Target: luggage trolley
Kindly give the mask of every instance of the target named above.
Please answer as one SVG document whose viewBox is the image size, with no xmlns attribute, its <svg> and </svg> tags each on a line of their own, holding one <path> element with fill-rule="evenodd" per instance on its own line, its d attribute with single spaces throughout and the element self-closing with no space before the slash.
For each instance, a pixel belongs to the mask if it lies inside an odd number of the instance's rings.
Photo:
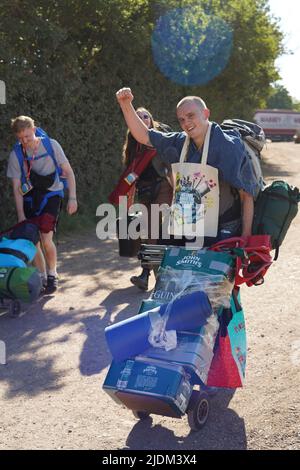
<svg viewBox="0 0 300 470">
<path fill-rule="evenodd" d="M 103 386 L 104 389 L 116 403 L 121 404 L 132 410 L 134 416 L 142 421 L 149 418 L 151 414 L 155 414 L 177 418 L 182 418 L 186 413 L 190 428 L 194 431 L 200 430 L 205 424 L 209 416 L 210 398 L 207 392 L 201 389 L 199 382 L 190 376 L 182 365 L 165 361 L 152 359 L 143 356 L 118 363 L 113 361 Z M 145 391 L 147 383 L 151 390 Z"/>
<path fill-rule="evenodd" d="M 213 350 L 205 351 L 202 345 L 200 331 L 177 331 L 177 347 L 169 351 L 161 348 L 150 347 L 136 356 L 118 362 L 113 360 L 103 385 L 104 389 L 116 403 L 121 404 L 132 410 L 134 416 L 141 420 L 147 419 L 152 414 L 181 418 L 186 414 L 191 430 L 198 431 L 204 426 L 208 418 L 210 409 L 210 400 L 215 392 L 211 387 L 207 387 L 203 381 L 203 376 L 200 365 L 212 360 Z M 143 267 L 159 267 L 164 257 L 166 249 L 181 248 L 162 245 L 142 245 L 139 256 Z M 151 299 L 143 301 L 139 313 L 141 314 L 160 305 Z"/>
<path fill-rule="evenodd" d="M 0 314 L 1 315 L 5 314 L 8 312 L 11 317 L 17 317 L 20 315 L 21 311 L 21 304 L 19 300 L 17 299 L 5 297 L 1 297 L 1 292 L 0 295 L 0 311 L 3 310 Z M 8 304 L 5 303 L 6 300 L 8 300 Z"/>
</svg>

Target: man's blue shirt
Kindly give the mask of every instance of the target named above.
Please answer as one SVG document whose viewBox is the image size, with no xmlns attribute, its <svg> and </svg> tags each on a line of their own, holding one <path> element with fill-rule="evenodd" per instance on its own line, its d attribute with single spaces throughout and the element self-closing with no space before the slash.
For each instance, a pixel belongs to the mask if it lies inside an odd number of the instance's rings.
<svg viewBox="0 0 300 470">
<path fill-rule="evenodd" d="M 253 196 L 257 195 L 259 189 L 258 184 L 253 171 L 251 163 L 243 142 L 238 132 L 232 131 L 223 131 L 217 123 L 212 123 L 210 142 L 208 154 L 207 164 L 219 169 L 219 178 L 223 180 L 238 190 L 242 189 Z M 150 142 L 157 150 L 163 160 L 169 163 L 174 163 L 179 161 L 181 152 L 186 136 L 184 132 L 161 133 L 161 132 L 150 128 L 149 133 Z M 189 163 L 201 163 L 202 153 L 202 149 L 199 150 L 191 139 L 186 161 Z"/>
</svg>

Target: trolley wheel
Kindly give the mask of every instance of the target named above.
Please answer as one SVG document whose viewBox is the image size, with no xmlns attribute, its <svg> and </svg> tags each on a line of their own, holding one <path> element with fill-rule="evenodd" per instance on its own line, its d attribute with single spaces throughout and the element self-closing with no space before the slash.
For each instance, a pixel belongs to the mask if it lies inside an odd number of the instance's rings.
<svg viewBox="0 0 300 470">
<path fill-rule="evenodd" d="M 9 312 L 12 317 L 16 317 L 20 315 L 21 311 L 21 305 L 19 301 L 17 300 L 12 300 L 10 304 Z"/>
<path fill-rule="evenodd" d="M 135 418 L 142 420 L 145 420 L 149 418 L 150 416 L 150 414 L 144 411 L 139 411 L 133 410 L 133 414 Z"/>
<path fill-rule="evenodd" d="M 188 423 L 192 431 L 196 431 L 200 430 L 205 424 L 207 420 L 209 415 L 209 411 L 210 407 L 208 394 L 202 391 L 198 392 L 199 391 L 193 391 L 188 408 L 187 414 L 188 418 Z"/>
</svg>

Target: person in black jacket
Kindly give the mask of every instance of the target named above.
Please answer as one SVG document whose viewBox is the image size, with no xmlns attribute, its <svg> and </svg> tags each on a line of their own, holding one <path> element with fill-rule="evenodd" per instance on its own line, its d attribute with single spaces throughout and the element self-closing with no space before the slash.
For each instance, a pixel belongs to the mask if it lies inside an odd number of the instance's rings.
<svg viewBox="0 0 300 470">
<path fill-rule="evenodd" d="M 136 183 L 136 193 L 138 202 L 145 205 L 148 211 L 148 229 L 149 237 L 142 242 L 148 244 L 157 244 L 157 239 L 151 239 L 151 222 L 150 217 L 152 204 L 170 204 L 172 199 L 172 188 L 167 179 L 167 166 L 161 160 L 157 153 L 153 158 L 141 174 Z M 135 140 L 130 131 L 128 129 L 123 149 L 123 164 L 126 169 L 136 158 L 143 158 L 143 154 L 150 148 L 139 143 Z M 163 132 L 171 132 L 171 128 L 165 124 L 155 121 L 149 111 L 143 107 L 139 107 L 136 111 L 137 114 L 147 127 L 159 130 Z M 132 276 L 130 280 L 132 283 L 142 290 L 147 290 L 150 273 L 151 269 L 143 267 L 142 272 L 139 276 Z"/>
</svg>

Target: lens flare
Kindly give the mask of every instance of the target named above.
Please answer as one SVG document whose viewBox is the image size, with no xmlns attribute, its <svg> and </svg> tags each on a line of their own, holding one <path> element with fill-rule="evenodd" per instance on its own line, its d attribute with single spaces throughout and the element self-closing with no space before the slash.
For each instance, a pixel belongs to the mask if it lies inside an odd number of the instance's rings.
<svg viewBox="0 0 300 470">
<path fill-rule="evenodd" d="M 232 48 L 233 33 L 231 27 L 221 18 L 204 13 L 199 6 L 189 8 L 180 8 L 172 10 L 159 18 L 156 23 L 151 40 L 154 61 L 162 74 L 177 84 L 189 86 L 206 84 L 221 73 L 228 63 Z"/>
</svg>

